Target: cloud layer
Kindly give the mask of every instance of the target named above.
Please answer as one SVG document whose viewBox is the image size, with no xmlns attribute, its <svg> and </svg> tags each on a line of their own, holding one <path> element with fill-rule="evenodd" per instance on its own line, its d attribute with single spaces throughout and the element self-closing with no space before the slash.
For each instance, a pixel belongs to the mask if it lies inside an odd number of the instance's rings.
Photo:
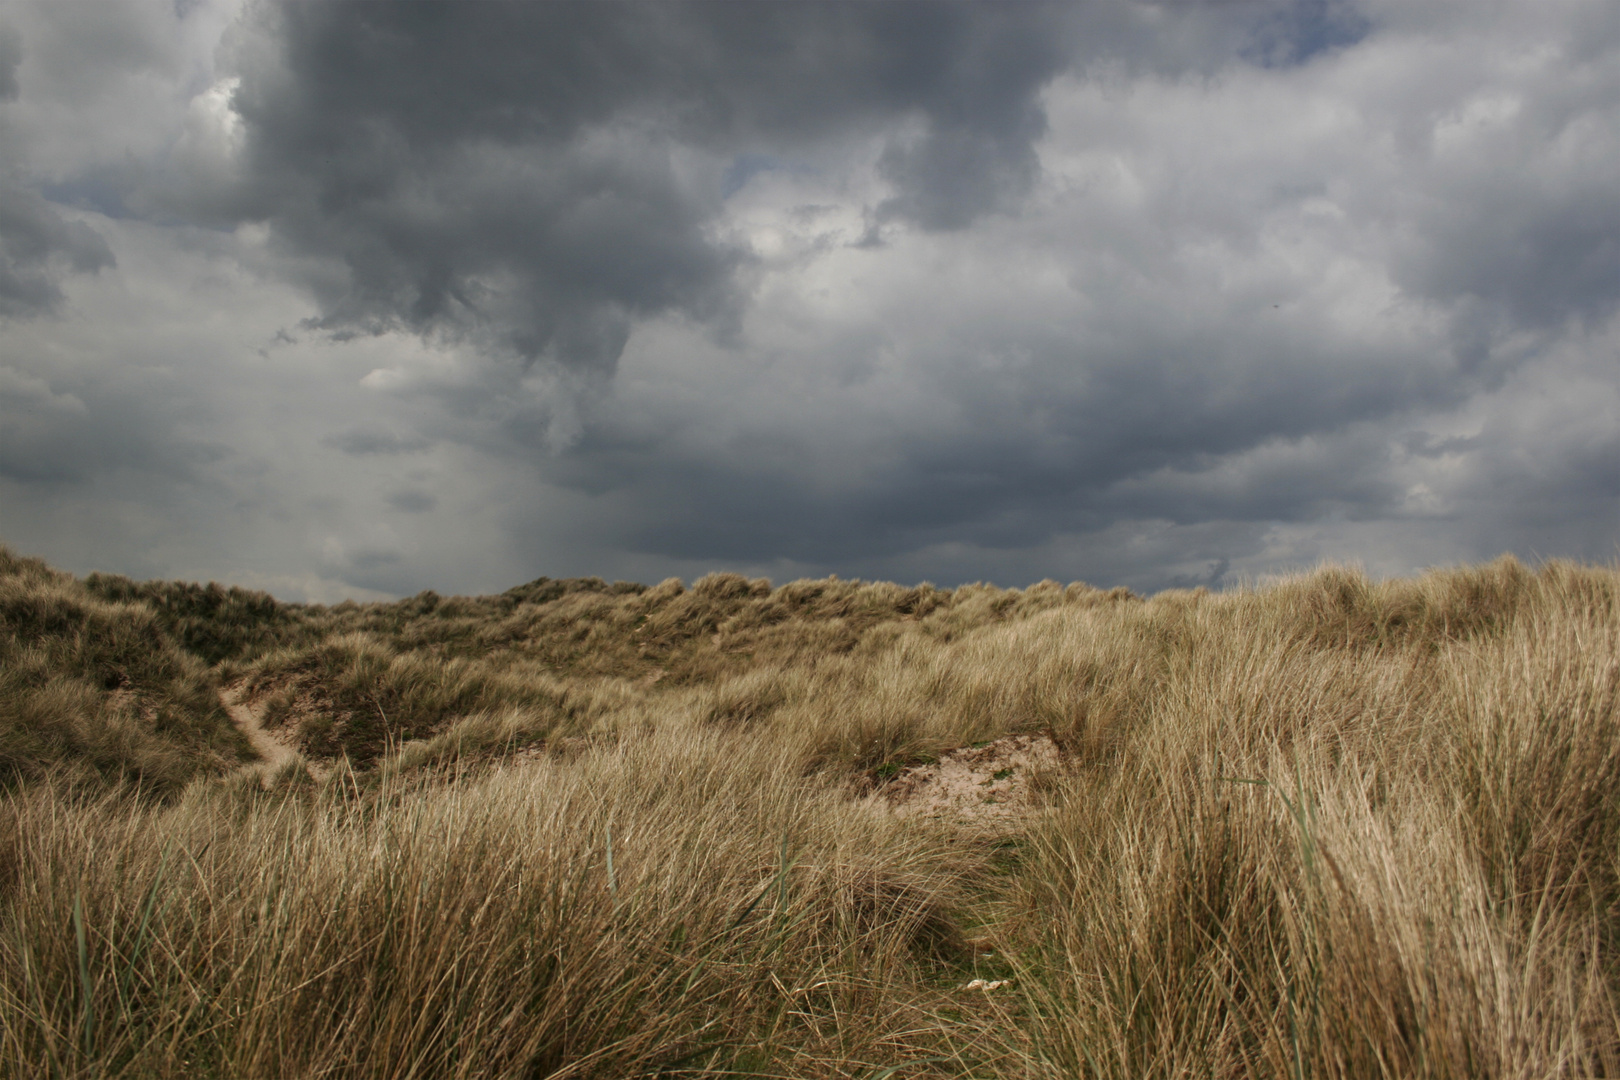
<svg viewBox="0 0 1620 1080">
<path fill-rule="evenodd" d="M 1338 556 L 1387 572 L 1498 553 L 1614 558 L 1620 519 L 1620 16 L 1611 5 L 1279 2 L 1233 5 L 477 4 L 131 4 L 108 13 L 45 3 L 0 4 L 0 419 L 0 539 L 80 568 L 223 577 L 316 597 L 498 588 L 541 573 L 655 578 L 715 569 L 1022 583 L 1048 576 L 1148 588 L 1229 581 Z"/>
</svg>

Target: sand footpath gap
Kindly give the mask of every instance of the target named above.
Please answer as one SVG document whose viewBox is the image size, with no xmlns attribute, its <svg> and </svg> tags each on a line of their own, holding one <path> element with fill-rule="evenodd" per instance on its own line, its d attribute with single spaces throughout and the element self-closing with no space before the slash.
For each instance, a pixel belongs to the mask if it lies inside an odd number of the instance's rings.
<svg viewBox="0 0 1620 1080">
<path fill-rule="evenodd" d="M 246 737 L 261 760 L 243 768 L 259 772 L 264 787 L 269 787 L 272 777 L 290 762 L 301 760 L 296 748 L 264 728 L 260 720 L 259 711 L 242 700 L 242 686 L 223 689 L 220 694 L 221 702 L 233 722 Z M 315 775 L 312 767 L 305 766 L 310 769 L 311 775 Z"/>
</svg>

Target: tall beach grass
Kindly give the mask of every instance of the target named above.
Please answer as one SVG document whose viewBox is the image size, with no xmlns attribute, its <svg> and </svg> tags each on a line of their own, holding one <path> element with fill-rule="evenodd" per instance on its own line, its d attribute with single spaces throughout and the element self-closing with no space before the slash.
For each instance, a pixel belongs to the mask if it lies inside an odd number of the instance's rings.
<svg viewBox="0 0 1620 1080">
<path fill-rule="evenodd" d="M 268 791 L 231 773 L 206 739 L 184 751 L 197 773 L 178 788 L 85 780 L 66 766 L 19 772 L 0 808 L 0 1074 L 22 1076 L 323 1076 L 1290 1077 L 1601 1077 L 1620 1069 L 1620 572 L 1556 562 L 1534 569 L 1506 559 L 1380 583 L 1338 566 L 1231 593 L 1172 592 L 1145 599 L 1070 585 L 942 590 L 832 581 L 772 586 L 731 576 L 650 588 L 544 581 L 503 596 L 270 612 L 224 635 L 189 626 L 195 640 L 238 642 L 210 665 L 143 599 L 90 596 L 95 618 L 150 618 L 177 678 L 238 684 L 326 733 L 303 747 L 336 765 L 322 782 L 289 768 Z M 1039 801 L 1005 827 L 893 817 L 880 790 L 889 768 L 1011 732 L 1048 734 L 1064 763 L 1039 777 Z M 36 666 L 88 694 L 77 722 L 94 731 L 101 684 L 89 680 L 69 621 L 57 636 L 14 629 L 15 650 L 57 650 Z M 40 589 L 83 588 L 33 566 Z"/>
</svg>

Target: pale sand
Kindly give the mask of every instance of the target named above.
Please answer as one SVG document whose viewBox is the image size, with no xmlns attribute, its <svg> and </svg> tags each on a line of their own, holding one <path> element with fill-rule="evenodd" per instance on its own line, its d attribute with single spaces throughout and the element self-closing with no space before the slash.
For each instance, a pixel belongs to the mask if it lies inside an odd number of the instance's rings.
<svg viewBox="0 0 1620 1080">
<path fill-rule="evenodd" d="M 290 762 L 302 760 L 294 745 L 264 727 L 261 722 L 260 711 L 241 699 L 242 687 L 222 689 L 220 699 L 231 719 L 247 738 L 261 760 L 243 768 L 259 772 L 263 786 L 268 787 L 273 776 Z M 313 763 L 306 763 L 306 769 L 318 780 L 320 775 Z"/>
<path fill-rule="evenodd" d="M 1026 813 L 1033 801 L 1032 778 L 1041 771 L 1058 768 L 1060 761 L 1057 747 L 1047 735 L 1009 735 L 982 745 L 958 748 L 944 753 L 936 763 L 909 767 L 873 795 L 872 800 L 887 804 L 897 816 L 940 818 L 990 826 L 1010 824 Z"/>
</svg>

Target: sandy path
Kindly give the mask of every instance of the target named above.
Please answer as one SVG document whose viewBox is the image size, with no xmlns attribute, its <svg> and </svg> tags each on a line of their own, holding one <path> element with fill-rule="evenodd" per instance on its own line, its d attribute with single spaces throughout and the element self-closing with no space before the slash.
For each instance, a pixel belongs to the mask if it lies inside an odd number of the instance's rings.
<svg viewBox="0 0 1620 1080">
<path fill-rule="evenodd" d="M 291 746 L 277 738 L 263 727 L 257 711 L 240 700 L 241 688 L 221 690 L 220 700 L 233 722 L 244 734 L 261 760 L 257 763 L 244 767 L 257 771 L 267 787 L 271 776 L 288 763 L 299 758 L 297 751 Z"/>
</svg>

